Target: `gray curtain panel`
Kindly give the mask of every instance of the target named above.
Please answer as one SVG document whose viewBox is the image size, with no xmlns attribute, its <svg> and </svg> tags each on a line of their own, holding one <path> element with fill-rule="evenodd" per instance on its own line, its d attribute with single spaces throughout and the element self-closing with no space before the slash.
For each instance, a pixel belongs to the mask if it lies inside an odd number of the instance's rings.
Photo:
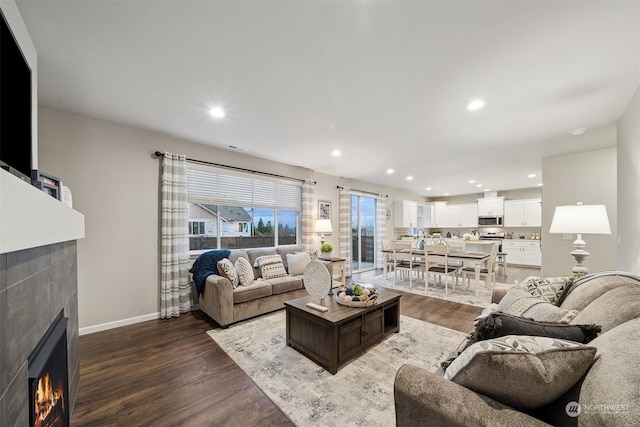
<svg viewBox="0 0 640 427">
<path fill-rule="evenodd" d="M 309 249 L 315 249 L 315 236 L 314 229 L 315 225 L 316 199 L 313 184 L 306 182 L 302 185 L 302 206 L 301 219 L 302 231 L 301 235 L 302 239 L 302 245 Z"/>
<path fill-rule="evenodd" d="M 188 205 L 186 169 L 186 156 L 173 154 L 165 152 L 162 163 L 161 188 L 161 299 L 160 318 L 178 317 L 182 313 L 190 311 L 191 307 L 191 288 L 188 275 L 189 265 L 188 214 Z"/>
<path fill-rule="evenodd" d="M 381 240 L 386 240 L 386 198 L 382 196 L 377 196 L 376 201 L 375 233 L 376 255 L 377 254 L 375 262 L 377 269 L 382 269 L 386 258 L 382 252 Z"/>
<path fill-rule="evenodd" d="M 339 190 L 339 253 L 341 258 L 346 258 L 345 265 L 345 277 L 352 277 L 352 246 L 351 241 L 352 237 L 351 218 L 351 190 L 345 187 Z"/>
</svg>

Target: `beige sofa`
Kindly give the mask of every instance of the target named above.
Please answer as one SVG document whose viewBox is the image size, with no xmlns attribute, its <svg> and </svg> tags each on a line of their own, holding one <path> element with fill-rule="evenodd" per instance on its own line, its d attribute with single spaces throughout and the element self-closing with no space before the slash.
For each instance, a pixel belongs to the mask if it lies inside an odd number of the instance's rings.
<svg viewBox="0 0 640 427">
<path fill-rule="evenodd" d="M 397 426 L 439 425 L 480 426 L 534 426 L 538 425 L 619 426 L 639 425 L 640 421 L 640 337 L 640 277 L 620 272 L 603 272 L 586 276 L 574 283 L 560 307 L 569 310 L 578 310 L 579 314 L 572 320 L 571 324 L 597 324 L 602 326 L 602 333 L 586 345 L 597 347 L 596 361 L 576 385 L 553 403 L 529 413 L 515 409 L 443 378 L 441 373 L 431 373 L 417 366 L 405 365 L 400 368 L 395 379 L 394 392 Z M 578 417 L 568 415 L 567 408 L 570 402 L 579 402 L 580 410 Z M 487 381 L 491 381 L 491 375 L 487 374 Z M 503 291 L 494 301 L 502 297 Z"/>
<path fill-rule="evenodd" d="M 281 277 L 262 281 L 260 268 L 254 266 L 256 259 L 261 256 L 278 254 L 282 257 L 284 266 L 288 270 L 286 254 L 293 254 L 307 250 L 302 246 L 283 246 L 275 248 L 238 249 L 232 250 L 229 259 L 234 265 L 239 256 L 246 258 L 254 268 L 255 281 L 250 286 L 239 286 L 234 289 L 230 281 L 222 276 L 213 274 L 207 277 L 203 291 L 199 297 L 199 306 L 201 310 L 223 327 L 242 320 L 284 308 L 284 302 L 308 295 L 303 283 L 303 275 Z"/>
</svg>

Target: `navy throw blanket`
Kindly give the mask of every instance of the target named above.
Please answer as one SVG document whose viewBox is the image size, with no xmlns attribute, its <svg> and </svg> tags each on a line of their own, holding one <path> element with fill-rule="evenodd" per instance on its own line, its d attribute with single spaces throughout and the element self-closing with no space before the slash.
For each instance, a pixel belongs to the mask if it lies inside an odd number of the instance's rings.
<svg viewBox="0 0 640 427">
<path fill-rule="evenodd" d="M 219 274 L 217 266 L 218 261 L 229 257 L 230 253 L 230 250 L 212 250 L 202 254 L 197 258 L 189 272 L 193 274 L 193 277 L 195 284 L 199 296 L 203 291 L 207 277 L 212 274 Z"/>
</svg>

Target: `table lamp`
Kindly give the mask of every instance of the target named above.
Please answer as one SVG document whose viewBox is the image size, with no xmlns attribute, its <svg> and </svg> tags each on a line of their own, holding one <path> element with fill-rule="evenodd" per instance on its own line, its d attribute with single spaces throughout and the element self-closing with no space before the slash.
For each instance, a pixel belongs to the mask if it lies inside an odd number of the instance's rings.
<svg viewBox="0 0 640 427">
<path fill-rule="evenodd" d="M 575 258 L 577 263 L 572 270 L 573 273 L 584 274 L 588 274 L 588 269 L 582 265 L 582 261 L 590 254 L 585 250 L 586 244 L 582 238 L 582 234 L 611 234 L 611 231 L 605 205 L 586 205 L 579 204 L 570 206 L 556 206 L 549 232 L 551 234 L 577 234 L 577 238 L 573 243 L 574 249 L 570 254 Z"/>
<path fill-rule="evenodd" d="M 324 233 L 331 233 L 332 229 L 331 220 L 327 219 L 317 219 L 315 223 L 315 232 L 320 233 L 320 241 L 322 245 L 325 241 L 324 237 Z"/>
</svg>

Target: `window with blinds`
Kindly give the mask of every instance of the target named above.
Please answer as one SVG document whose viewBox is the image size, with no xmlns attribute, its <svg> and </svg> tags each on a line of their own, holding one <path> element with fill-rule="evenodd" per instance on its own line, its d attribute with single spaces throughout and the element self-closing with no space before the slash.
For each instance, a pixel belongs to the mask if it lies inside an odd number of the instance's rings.
<svg viewBox="0 0 640 427">
<path fill-rule="evenodd" d="M 189 217 L 190 223 L 199 225 L 190 227 L 190 248 L 193 252 L 219 248 L 226 249 L 264 247 L 292 244 L 297 244 L 301 206 L 301 183 L 198 165 L 189 165 L 187 171 L 187 187 L 189 198 Z"/>
</svg>

